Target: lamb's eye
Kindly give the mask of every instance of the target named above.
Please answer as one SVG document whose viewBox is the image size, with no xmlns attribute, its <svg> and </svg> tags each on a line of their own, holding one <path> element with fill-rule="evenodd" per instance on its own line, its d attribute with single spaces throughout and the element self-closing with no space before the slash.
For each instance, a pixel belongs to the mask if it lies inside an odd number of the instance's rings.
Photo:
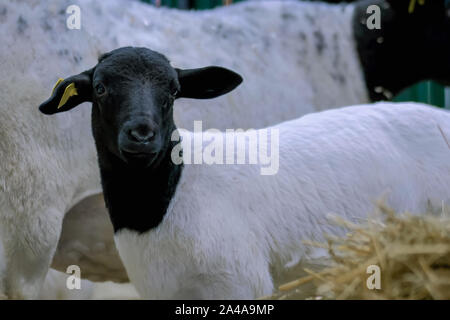
<svg viewBox="0 0 450 320">
<path fill-rule="evenodd" d="M 100 96 L 105 94 L 106 92 L 106 91 L 105 87 L 101 84 L 97 84 L 95 88 L 96 92 L 96 94 Z"/>
</svg>

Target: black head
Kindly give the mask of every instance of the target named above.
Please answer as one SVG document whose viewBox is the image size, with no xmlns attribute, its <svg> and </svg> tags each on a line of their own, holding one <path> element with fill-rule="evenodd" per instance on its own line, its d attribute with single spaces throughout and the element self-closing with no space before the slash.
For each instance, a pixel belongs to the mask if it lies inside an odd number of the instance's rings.
<svg viewBox="0 0 450 320">
<path fill-rule="evenodd" d="M 450 0 L 424 0 L 423 4 L 418 0 L 414 1 L 408 0 L 363 0 L 356 3 L 356 8 L 354 20 L 354 29 L 358 50 L 364 70 L 367 84 L 373 101 L 387 98 L 379 88 L 385 88 L 394 95 L 403 89 L 417 82 L 424 80 L 434 80 L 444 84 L 450 84 Z M 364 22 L 371 14 L 367 14 L 367 8 L 371 5 L 377 5 L 381 10 L 381 29 L 369 30 Z M 410 5 L 415 2 L 414 8 Z"/>
<path fill-rule="evenodd" d="M 51 97 L 38 108 L 45 114 L 51 114 L 67 111 L 85 101 L 89 101 L 93 103 L 92 118 L 93 131 L 99 153 L 108 152 L 130 164 L 149 166 L 164 152 L 175 126 L 173 118 L 173 108 L 174 100 L 180 97 L 202 99 L 213 98 L 224 94 L 232 90 L 242 82 L 242 78 L 237 74 L 229 70 L 214 66 L 198 69 L 181 70 L 173 68 L 165 56 L 145 48 L 124 47 L 110 52 L 100 57 L 99 62 L 95 67 L 80 74 L 68 78 L 57 84 Z"/>
</svg>

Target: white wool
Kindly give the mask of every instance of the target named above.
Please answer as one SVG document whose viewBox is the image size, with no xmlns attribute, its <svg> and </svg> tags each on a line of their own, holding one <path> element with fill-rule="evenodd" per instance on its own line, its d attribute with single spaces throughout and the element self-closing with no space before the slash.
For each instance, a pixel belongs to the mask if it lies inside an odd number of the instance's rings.
<svg viewBox="0 0 450 320">
<path fill-rule="evenodd" d="M 67 286 L 67 281 L 70 275 L 66 273 L 60 272 L 50 269 L 47 275 L 44 283 L 37 298 L 43 300 L 83 300 L 92 299 L 96 300 L 127 299 L 139 299 L 139 295 L 131 284 L 119 284 L 111 282 L 98 282 L 94 283 L 90 281 L 81 279 L 79 288 L 75 288 L 69 289 Z"/>
<path fill-rule="evenodd" d="M 185 165 L 175 194 L 161 224 L 142 234 L 124 228 L 115 235 L 117 246 L 130 278 L 142 297 L 152 299 L 182 298 L 187 299 L 250 299 L 271 294 L 273 289 L 272 275 L 284 273 L 286 265 L 310 256 L 301 240 L 324 241 L 323 234 L 341 235 L 346 231 L 329 223 L 326 217 L 333 212 L 350 221 L 364 220 L 375 207 L 375 203 L 384 193 L 388 205 L 399 212 L 408 211 L 415 213 L 425 212 L 430 198 L 448 203 L 450 199 L 450 113 L 424 105 L 411 103 L 381 103 L 374 105 L 354 106 L 313 114 L 275 126 L 280 132 L 280 167 L 277 175 L 261 176 L 258 165 Z M 195 139 L 195 133 L 184 137 L 183 144 L 187 147 L 187 141 Z"/>
<path fill-rule="evenodd" d="M 95 285 L 91 282 L 87 280 L 80 280 L 80 287 L 78 290 L 77 288 L 69 289 L 67 286 L 67 280 L 70 275 L 65 273 L 60 272 L 50 269 L 47 275 L 44 283 L 38 295 L 38 299 L 45 300 L 82 300 L 91 299 L 93 295 L 93 290 Z"/>
</svg>

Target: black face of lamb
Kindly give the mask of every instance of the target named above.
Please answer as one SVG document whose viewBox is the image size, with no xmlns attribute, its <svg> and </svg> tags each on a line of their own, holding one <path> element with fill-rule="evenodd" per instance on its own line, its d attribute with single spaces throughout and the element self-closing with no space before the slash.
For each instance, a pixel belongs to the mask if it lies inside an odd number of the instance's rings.
<svg viewBox="0 0 450 320">
<path fill-rule="evenodd" d="M 58 83 L 50 98 L 38 108 L 45 114 L 51 114 L 67 111 L 86 101 L 92 102 L 92 127 L 97 149 L 101 177 L 105 200 L 115 231 L 125 228 L 143 233 L 159 225 L 175 192 L 182 170 L 182 165 L 175 165 L 171 158 L 171 152 L 176 143 L 171 141 L 171 135 L 176 128 L 173 118 L 173 104 L 175 99 L 180 97 L 204 99 L 217 97 L 232 90 L 242 82 L 242 78 L 232 71 L 218 67 L 184 70 L 174 69 L 163 55 L 145 48 L 126 47 L 115 50 L 102 56 L 96 67 Z"/>
<path fill-rule="evenodd" d="M 149 50 L 136 50 L 129 48 L 121 48 L 101 57 L 92 77 L 93 95 L 93 104 L 92 117 L 95 141 L 99 144 L 107 147 L 107 150 L 132 167 L 148 167 L 158 160 L 167 147 L 170 136 L 175 127 L 173 120 L 173 106 L 174 100 L 180 89 L 176 70 L 171 67 L 167 59 L 160 54 Z"/>
<path fill-rule="evenodd" d="M 136 231 L 143 232 L 155 227 L 161 222 L 176 188 L 183 166 L 174 164 L 169 157 L 173 145 L 169 137 L 176 128 L 173 119 L 173 105 L 176 95 L 180 89 L 177 74 L 164 56 L 149 50 L 131 50 L 127 48 L 117 50 L 101 57 L 92 78 L 93 94 L 92 125 L 98 153 L 103 187 L 106 202 L 115 231 L 125 228 Z M 151 207 L 152 214 L 148 214 Z"/>
<path fill-rule="evenodd" d="M 425 0 L 424 5 L 420 5 L 417 0 L 413 13 L 408 12 L 410 0 L 368 0 L 357 3 L 353 24 L 357 48 L 365 75 L 366 83 L 370 94 L 370 98 L 374 101 L 389 99 L 407 87 L 422 80 L 433 80 L 446 84 L 450 84 L 450 14 L 449 1 L 443 0 Z M 369 30 L 364 22 L 371 15 L 366 13 L 369 5 L 378 5 L 381 9 L 381 29 Z"/>
</svg>

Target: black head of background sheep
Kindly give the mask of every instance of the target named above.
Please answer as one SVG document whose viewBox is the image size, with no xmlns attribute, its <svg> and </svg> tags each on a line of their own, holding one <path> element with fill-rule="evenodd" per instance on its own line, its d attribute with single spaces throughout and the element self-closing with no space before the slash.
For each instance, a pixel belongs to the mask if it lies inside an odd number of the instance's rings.
<svg viewBox="0 0 450 320">
<path fill-rule="evenodd" d="M 182 168 L 170 161 L 171 150 L 176 143 L 170 140 L 175 127 L 172 107 L 176 98 L 208 99 L 220 96 L 236 88 L 242 81 L 242 77 L 236 73 L 222 67 L 212 66 L 204 68 L 184 70 L 173 68 L 165 56 L 145 48 L 124 47 L 114 50 L 100 57 L 98 64 L 93 68 L 64 80 L 60 79 L 54 89 L 51 97 L 39 106 L 39 110 L 45 114 L 53 114 L 69 110 L 84 102 L 92 102 L 92 127 L 97 149 L 105 199 L 115 231 L 126 228 L 142 232 L 156 226 L 160 223 L 175 189 Z M 150 200 L 153 209 L 152 216 L 144 212 Z M 140 186 L 137 181 L 151 181 L 151 185 Z M 125 202 L 120 201 L 112 205 L 112 200 L 121 198 L 130 200 Z M 119 214 L 127 211 L 134 216 Z"/>
<path fill-rule="evenodd" d="M 423 80 L 434 80 L 446 85 L 450 85 L 450 0 L 362 0 L 356 2 L 353 24 L 355 38 L 358 52 L 364 71 L 366 83 L 372 101 L 391 99 L 394 96 L 407 87 Z M 371 14 L 367 13 L 369 7 L 374 5 L 379 8 L 380 24 L 379 28 L 368 28 L 366 21 L 375 11 Z"/>
</svg>

